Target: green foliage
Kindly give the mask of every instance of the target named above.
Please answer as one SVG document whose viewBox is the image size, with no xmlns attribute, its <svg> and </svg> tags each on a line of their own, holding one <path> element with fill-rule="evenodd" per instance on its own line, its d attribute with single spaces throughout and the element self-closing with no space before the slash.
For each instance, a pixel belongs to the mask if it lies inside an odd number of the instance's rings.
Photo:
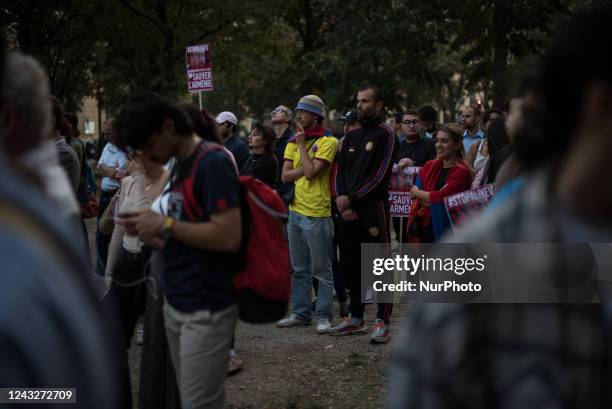
<svg viewBox="0 0 612 409">
<path fill-rule="evenodd" d="M 63 0 L 38 1 L 34 0 L 7 0 L 0 9 L 0 26 L 4 28 L 3 35 L 10 40 L 19 44 L 21 50 L 36 57 L 44 66 L 48 74 L 52 93 L 63 101 L 67 110 L 73 111 L 79 107 L 83 96 L 87 94 L 91 88 L 91 70 L 94 64 L 90 56 L 96 41 L 97 33 L 101 27 L 97 12 L 98 1 Z"/>
<path fill-rule="evenodd" d="M 207 43 L 211 46 L 215 91 L 203 94 L 204 104 L 213 112 L 229 109 L 241 116 L 263 117 L 278 104 L 293 106 L 301 95 L 312 93 L 320 95 L 330 109 L 342 110 L 353 107 L 356 89 L 364 83 L 375 83 L 383 89 L 388 111 L 397 111 L 431 102 L 453 115 L 463 97 L 476 90 L 498 101 L 503 100 L 521 75 L 536 63 L 558 23 L 582 7 L 597 3 L 572 0 L 513 1 L 501 0 L 362 0 L 358 2 L 342 2 L 335 0 L 51 0 L 5 0 L 0 10 L 0 19 L 5 35 L 14 40 L 23 51 L 34 55 L 43 63 L 49 74 L 52 90 L 72 110 L 77 108 L 83 96 L 100 94 L 103 105 L 110 111 L 115 110 L 129 91 L 152 90 L 180 99 L 186 98 L 184 49 L 188 45 Z"/>
</svg>

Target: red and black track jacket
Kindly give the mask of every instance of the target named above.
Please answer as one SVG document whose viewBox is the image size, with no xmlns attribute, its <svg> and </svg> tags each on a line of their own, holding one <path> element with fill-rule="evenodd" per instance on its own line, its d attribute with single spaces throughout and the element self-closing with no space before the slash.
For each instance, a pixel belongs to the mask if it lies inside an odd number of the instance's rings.
<svg viewBox="0 0 612 409">
<path fill-rule="evenodd" d="M 383 122 L 382 118 L 378 117 L 368 122 L 362 122 L 362 126 L 349 132 L 344 139 L 338 160 L 338 172 L 336 178 L 336 191 L 338 196 L 347 195 L 353 206 L 359 201 L 374 200 L 388 200 L 389 181 L 398 144 L 392 128 Z"/>
</svg>

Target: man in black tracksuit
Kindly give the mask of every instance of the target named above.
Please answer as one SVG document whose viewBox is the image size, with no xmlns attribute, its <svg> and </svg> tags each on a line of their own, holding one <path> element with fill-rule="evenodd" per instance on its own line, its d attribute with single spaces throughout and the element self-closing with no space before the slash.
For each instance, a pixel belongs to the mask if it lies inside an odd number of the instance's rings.
<svg viewBox="0 0 612 409">
<path fill-rule="evenodd" d="M 350 282 L 350 309 L 351 317 L 333 329 L 331 334 L 338 336 L 366 333 L 367 329 L 364 324 L 364 305 L 361 301 L 361 292 L 360 257 L 361 243 L 390 243 L 388 193 L 389 181 L 397 148 L 397 142 L 392 128 L 384 123 L 382 112 L 383 104 L 382 95 L 376 86 L 367 86 L 358 91 L 357 102 L 360 127 L 348 133 L 344 140 L 338 161 L 338 171 L 336 181 L 337 196 L 336 205 L 342 217 L 338 239 L 341 253 L 348 256 L 342 258 L 342 268 Z M 379 303 L 378 307 L 377 318 L 371 337 L 372 343 L 383 343 L 389 340 L 389 325 L 392 305 Z"/>
</svg>

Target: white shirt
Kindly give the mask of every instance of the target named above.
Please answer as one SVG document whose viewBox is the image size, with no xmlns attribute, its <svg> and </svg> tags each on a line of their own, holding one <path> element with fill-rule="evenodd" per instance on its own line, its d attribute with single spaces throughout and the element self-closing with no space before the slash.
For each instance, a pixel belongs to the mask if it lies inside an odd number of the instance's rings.
<svg viewBox="0 0 612 409">
<path fill-rule="evenodd" d="M 126 155 L 121 150 L 111 143 L 107 143 L 98 162 L 98 165 L 102 165 L 113 168 L 125 170 L 126 168 Z M 107 192 L 116 190 L 120 187 L 120 183 L 117 179 L 104 176 L 101 185 L 102 190 Z"/>
</svg>

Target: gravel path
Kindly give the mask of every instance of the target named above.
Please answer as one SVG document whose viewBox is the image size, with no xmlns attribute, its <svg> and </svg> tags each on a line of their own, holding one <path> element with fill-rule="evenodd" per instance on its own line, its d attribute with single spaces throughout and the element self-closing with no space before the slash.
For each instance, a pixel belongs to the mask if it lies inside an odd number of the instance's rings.
<svg viewBox="0 0 612 409">
<path fill-rule="evenodd" d="M 273 325 L 250 325 L 239 322 L 236 332 L 236 346 L 238 355 L 245 361 L 244 369 L 228 379 L 226 386 L 226 398 L 228 409 L 267 409 L 380 408 L 384 406 L 387 393 L 386 384 L 386 373 L 394 344 L 394 337 L 387 345 L 370 345 L 368 334 L 338 338 L 327 335 L 316 335 L 314 326 L 283 329 L 277 328 Z M 133 345 L 129 353 L 135 406 L 138 398 L 138 382 L 140 362 L 140 347 Z M 408 313 L 409 306 L 396 304 L 391 329 L 392 336 L 396 334 L 400 319 Z M 89 219 L 87 223 L 92 251 L 92 264 L 95 259 L 95 219 Z M 366 320 L 370 329 L 375 316 L 375 305 L 366 307 Z M 97 289 L 103 294 L 104 283 L 99 277 L 94 277 Z"/>
</svg>

